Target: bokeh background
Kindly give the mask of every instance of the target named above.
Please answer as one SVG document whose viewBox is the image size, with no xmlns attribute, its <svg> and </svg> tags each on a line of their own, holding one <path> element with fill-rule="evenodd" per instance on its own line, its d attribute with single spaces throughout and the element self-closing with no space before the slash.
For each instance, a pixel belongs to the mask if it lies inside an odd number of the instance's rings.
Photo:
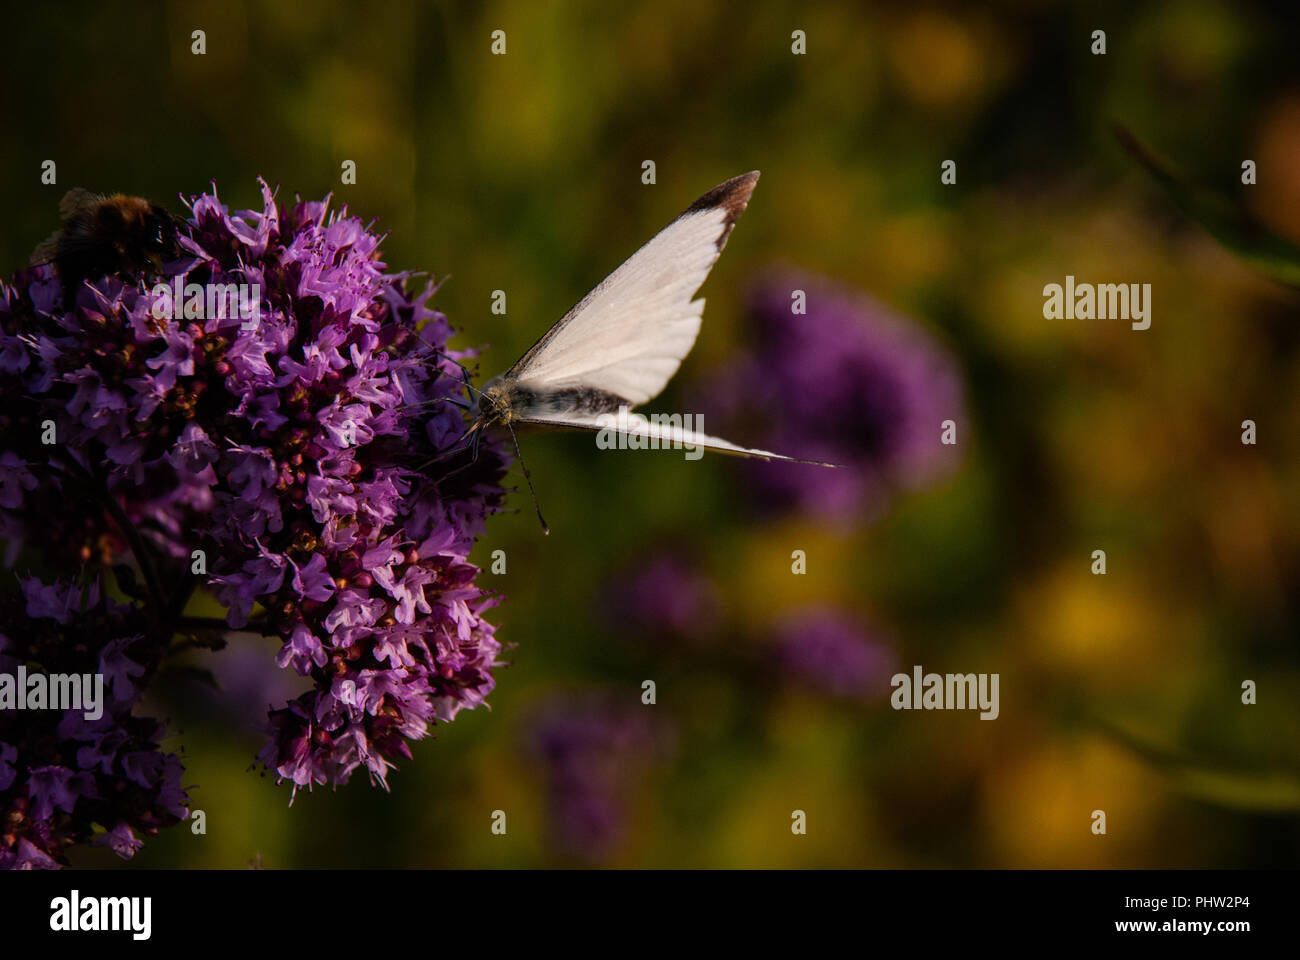
<svg viewBox="0 0 1300 960">
<path fill-rule="evenodd" d="M 193 803 L 208 814 L 206 837 L 181 826 L 148 843 L 131 868 L 268 866 L 1257 866 L 1295 864 L 1300 848 L 1300 329 L 1297 293 L 1255 272 L 1184 217 L 1110 133 L 1119 120 L 1198 181 L 1241 203 L 1277 234 L 1300 241 L 1300 9 L 1239 2 L 735 5 L 669 0 L 652 4 L 353 4 L 314 2 L 31 6 L 9 17 L 0 91 L 6 148 L 0 152 L 0 265 L 11 272 L 57 224 L 57 200 L 69 186 L 143 194 L 172 207 L 213 182 L 233 207 L 256 205 L 259 174 L 288 195 L 333 197 L 386 231 L 389 266 L 451 275 L 434 301 L 483 353 L 480 377 L 503 370 L 564 310 L 701 192 L 733 174 L 762 169 L 755 197 L 703 292 L 710 301 L 698 345 L 655 410 L 702 412 L 709 428 L 754 445 L 824 403 L 810 434 L 882 437 L 907 422 L 907 443 L 938 445 L 938 420 L 915 426 L 895 404 L 933 402 L 932 391 L 817 393 L 774 359 L 761 291 L 796 269 L 816 290 L 808 310 L 864 350 L 857 373 L 892 384 L 895 336 L 939 365 L 959 439 L 937 470 L 891 473 L 886 446 L 856 447 L 873 483 L 836 507 L 816 496 L 772 498 L 770 467 L 668 453 L 602 453 L 583 435 L 521 437 L 553 535 L 541 537 L 525 493 L 491 523 L 475 558 L 505 550 L 499 637 L 515 645 L 489 704 L 438 729 L 381 791 L 364 782 L 296 797 L 250 770 L 266 700 L 296 685 L 273 661 L 275 643 L 240 634 L 224 653 L 195 655 L 223 681 L 220 693 L 177 673 L 158 707 L 180 727 Z M 932 671 L 1000 673 L 1001 716 L 890 710 L 888 675 L 917 663 Z M 1088 281 L 1152 283 L 1153 325 L 1042 319 L 1042 287 L 1069 274 Z M 106 850 L 86 850 L 74 864 L 121 867 Z M 1241 160 L 1257 161 L 1258 184 L 1240 185 Z M 58 162 L 58 186 L 39 183 L 44 159 Z M 1258 445 L 1239 442 L 1245 418 L 1258 423 Z M 1091 574 L 1093 549 L 1107 550 L 1108 574 Z M 791 811 L 807 812 L 807 836 L 791 834 Z M 190 54 L 192 30 L 206 30 L 207 54 Z M 508 292 L 506 316 L 489 311 L 494 289 Z M 957 184 L 940 184 L 942 161 L 957 161 Z M 1258 705 L 1240 703 L 1246 679 L 1258 682 Z M 357 184 L 340 184 L 342 161 L 356 161 Z M 642 681 L 657 682 L 657 704 L 641 705 Z M 1107 811 L 1107 836 L 1090 832 L 1095 809 Z M 496 809 L 507 812 L 507 836 L 489 832 Z M 791 54 L 794 29 L 807 32 L 807 55 Z M 1106 55 L 1090 53 L 1094 29 L 1106 30 Z M 489 53 L 496 29 L 506 31 L 507 55 Z M 792 574 L 792 550 L 806 551 L 807 574 Z M 656 184 L 641 183 L 642 161 L 656 161 Z"/>
</svg>

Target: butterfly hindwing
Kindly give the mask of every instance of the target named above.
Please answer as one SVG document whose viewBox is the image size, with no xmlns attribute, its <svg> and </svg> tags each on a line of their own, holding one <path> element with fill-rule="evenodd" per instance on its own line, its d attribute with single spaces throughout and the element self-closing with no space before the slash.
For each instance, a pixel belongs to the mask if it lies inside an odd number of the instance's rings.
<svg viewBox="0 0 1300 960">
<path fill-rule="evenodd" d="M 636 436 L 658 449 L 683 448 L 690 450 L 702 448 L 733 456 L 834 467 L 834 463 L 790 457 L 763 450 L 743 447 L 728 441 L 661 420 L 653 420 L 625 410 L 620 413 L 601 413 L 559 412 L 519 418 L 516 422 L 565 430 L 601 431 L 606 430 L 629 437 Z"/>
</svg>

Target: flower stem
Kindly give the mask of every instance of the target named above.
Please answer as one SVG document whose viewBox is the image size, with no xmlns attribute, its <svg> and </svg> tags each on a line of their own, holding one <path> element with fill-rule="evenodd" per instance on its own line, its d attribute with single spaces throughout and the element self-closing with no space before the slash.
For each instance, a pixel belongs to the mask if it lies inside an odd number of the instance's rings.
<svg viewBox="0 0 1300 960">
<path fill-rule="evenodd" d="M 134 524 L 109 489 L 105 481 L 94 476 L 73 458 L 61 451 L 53 453 L 72 474 L 80 476 L 104 507 L 125 538 L 139 567 L 152 603 L 155 618 L 159 617 L 165 609 L 162 590 L 152 558 L 143 539 Z"/>
<path fill-rule="evenodd" d="M 127 540 L 141 572 L 155 610 L 155 617 L 160 617 L 166 609 L 158 576 L 146 544 L 128 515 L 105 485 L 100 484 L 98 492 L 109 514 Z"/>
</svg>

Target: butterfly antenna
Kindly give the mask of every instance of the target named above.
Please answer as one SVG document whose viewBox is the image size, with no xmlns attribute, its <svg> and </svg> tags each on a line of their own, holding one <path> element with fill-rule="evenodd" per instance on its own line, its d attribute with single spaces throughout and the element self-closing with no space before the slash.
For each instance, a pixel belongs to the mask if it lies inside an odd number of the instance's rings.
<svg viewBox="0 0 1300 960">
<path fill-rule="evenodd" d="M 531 494 L 539 521 L 544 535 L 549 535 L 550 529 L 541 513 L 539 505 L 531 479 L 530 473 L 523 459 L 513 428 L 507 419 L 506 425 L 510 432 L 517 456 Z"/>
</svg>

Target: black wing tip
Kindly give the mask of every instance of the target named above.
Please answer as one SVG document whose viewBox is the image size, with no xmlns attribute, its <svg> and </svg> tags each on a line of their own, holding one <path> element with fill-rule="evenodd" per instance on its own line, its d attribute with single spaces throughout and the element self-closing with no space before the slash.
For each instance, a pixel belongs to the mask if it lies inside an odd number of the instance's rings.
<svg viewBox="0 0 1300 960">
<path fill-rule="evenodd" d="M 688 207 L 685 213 L 691 213 L 721 207 L 725 208 L 732 217 L 738 217 L 747 204 L 760 175 L 759 171 L 755 170 L 729 179 L 708 191 Z"/>
<path fill-rule="evenodd" d="M 754 170 L 727 180 L 702 195 L 683 212 L 682 216 L 703 211 L 718 209 L 724 210 L 723 228 L 717 240 L 717 247 L 719 251 L 724 247 L 730 233 L 739 217 L 744 211 L 760 176 L 760 171 Z"/>
</svg>

